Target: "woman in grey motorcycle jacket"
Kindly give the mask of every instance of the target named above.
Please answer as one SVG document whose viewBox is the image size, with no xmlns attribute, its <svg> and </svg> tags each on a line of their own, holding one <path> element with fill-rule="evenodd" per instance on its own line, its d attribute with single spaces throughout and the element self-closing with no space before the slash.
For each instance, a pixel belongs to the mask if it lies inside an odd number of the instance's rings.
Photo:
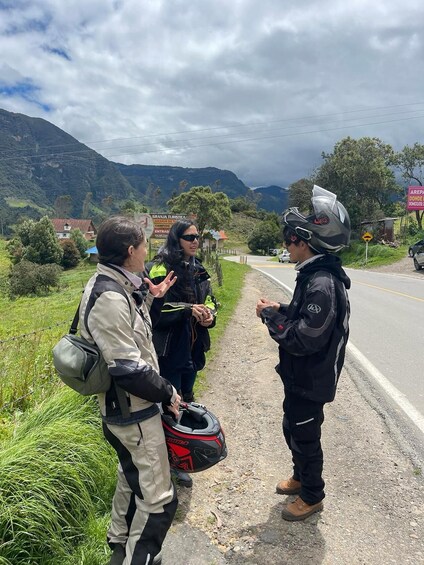
<svg viewBox="0 0 424 565">
<path fill-rule="evenodd" d="M 87 284 L 80 308 L 80 321 L 81 335 L 98 346 L 108 366 L 112 381 L 110 390 L 98 396 L 105 438 L 115 450 L 119 460 L 117 485 L 113 500 L 111 525 L 108 531 L 108 542 L 113 551 L 111 563 L 137 564 L 159 564 L 161 547 L 176 510 L 177 498 L 171 479 L 166 444 L 157 402 L 169 406 L 170 411 L 177 415 L 180 398 L 173 386 L 160 375 L 158 362 L 152 341 L 152 331 L 149 310 L 155 295 L 161 297 L 173 284 L 172 274 L 157 287 L 147 280 L 148 291 L 142 292 L 144 282 L 133 273 L 143 271 L 146 254 L 146 241 L 140 226 L 126 218 L 114 217 L 108 219 L 100 226 L 97 237 L 99 260 L 96 273 Z"/>
</svg>

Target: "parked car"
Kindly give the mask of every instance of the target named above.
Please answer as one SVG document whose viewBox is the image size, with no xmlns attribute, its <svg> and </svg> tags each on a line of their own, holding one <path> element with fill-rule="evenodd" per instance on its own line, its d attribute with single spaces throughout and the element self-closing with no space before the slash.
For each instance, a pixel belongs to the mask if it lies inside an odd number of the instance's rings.
<svg viewBox="0 0 424 565">
<path fill-rule="evenodd" d="M 424 243 L 423 241 L 423 245 L 419 247 L 418 248 L 413 258 L 414 264 L 415 269 L 418 271 L 424 268 Z"/>
<path fill-rule="evenodd" d="M 278 261 L 282 263 L 290 262 L 290 254 L 287 249 L 284 249 L 282 253 L 278 256 Z"/>
<path fill-rule="evenodd" d="M 270 248 L 269 251 L 269 255 L 272 256 L 277 256 L 279 251 L 278 249 L 274 248 Z"/>
<path fill-rule="evenodd" d="M 409 256 L 412 257 L 414 256 L 418 249 L 424 245 L 424 239 L 420 240 L 409 247 L 408 252 Z"/>
</svg>

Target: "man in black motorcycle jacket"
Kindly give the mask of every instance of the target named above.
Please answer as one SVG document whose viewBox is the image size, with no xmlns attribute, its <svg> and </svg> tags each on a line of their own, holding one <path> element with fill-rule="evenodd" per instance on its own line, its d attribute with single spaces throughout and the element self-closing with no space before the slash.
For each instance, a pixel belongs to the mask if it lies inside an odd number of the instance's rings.
<svg viewBox="0 0 424 565">
<path fill-rule="evenodd" d="M 350 310 L 346 289 L 350 288 L 350 280 L 342 268 L 340 259 L 331 254 L 348 245 L 350 236 L 350 223 L 348 214 L 333 194 L 315 185 L 312 200 L 314 211 L 312 216 L 305 217 L 295 208 L 288 209 L 283 215 L 285 245 L 296 262 L 296 286 L 291 303 L 286 306 L 261 297 L 256 308 L 257 314 L 267 326 L 270 336 L 278 343 L 280 361 L 276 368 L 283 382 L 285 395 L 283 403 L 283 431 L 286 442 L 292 454 L 293 476 L 278 483 L 276 489 L 279 494 L 300 495 L 295 501 L 283 508 L 282 518 L 292 521 L 302 520 L 323 509 L 324 483 L 322 478 L 323 456 L 321 445 L 321 426 L 324 420 L 324 404 L 334 399 L 339 376 L 343 365 L 349 332 L 348 326 Z"/>
</svg>

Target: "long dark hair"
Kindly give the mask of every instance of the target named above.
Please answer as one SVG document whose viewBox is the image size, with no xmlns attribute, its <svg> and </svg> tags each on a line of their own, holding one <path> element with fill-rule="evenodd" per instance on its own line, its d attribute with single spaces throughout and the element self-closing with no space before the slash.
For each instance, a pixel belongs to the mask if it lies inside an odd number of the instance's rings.
<svg viewBox="0 0 424 565">
<path fill-rule="evenodd" d="M 170 293 L 178 299 L 182 301 L 193 302 L 194 296 L 192 282 L 190 279 L 192 275 L 192 271 L 189 264 L 184 259 L 183 251 L 179 243 L 180 238 L 189 227 L 193 226 L 198 227 L 192 220 L 181 220 L 174 223 L 171 227 L 166 240 L 154 258 L 155 263 L 164 263 L 168 270 L 173 270 L 178 277 L 175 285 L 170 289 Z"/>
<path fill-rule="evenodd" d="M 122 266 L 128 256 L 128 249 L 131 245 L 137 247 L 144 241 L 145 235 L 142 228 L 135 222 L 126 217 L 120 216 L 113 216 L 103 221 L 99 228 L 96 239 L 96 245 L 98 252 L 98 256 L 100 264 L 106 264 L 110 263 L 115 265 Z"/>
<path fill-rule="evenodd" d="M 159 250 L 154 260 L 158 259 L 158 262 L 162 262 L 173 268 L 178 266 L 183 261 L 183 251 L 179 243 L 180 238 L 189 227 L 194 226 L 197 228 L 196 224 L 192 221 L 188 220 L 181 220 L 174 223 L 171 227 L 165 242 Z"/>
</svg>

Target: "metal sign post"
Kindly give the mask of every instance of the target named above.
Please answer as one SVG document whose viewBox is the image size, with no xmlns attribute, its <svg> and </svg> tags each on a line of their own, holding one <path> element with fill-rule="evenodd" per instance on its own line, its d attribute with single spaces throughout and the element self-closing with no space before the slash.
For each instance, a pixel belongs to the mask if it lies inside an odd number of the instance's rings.
<svg viewBox="0 0 424 565">
<path fill-rule="evenodd" d="M 373 239 L 372 233 L 366 232 L 362 235 L 362 238 L 365 242 L 366 243 L 365 256 L 365 264 L 367 264 L 368 258 L 368 245 L 369 241 Z"/>
</svg>

